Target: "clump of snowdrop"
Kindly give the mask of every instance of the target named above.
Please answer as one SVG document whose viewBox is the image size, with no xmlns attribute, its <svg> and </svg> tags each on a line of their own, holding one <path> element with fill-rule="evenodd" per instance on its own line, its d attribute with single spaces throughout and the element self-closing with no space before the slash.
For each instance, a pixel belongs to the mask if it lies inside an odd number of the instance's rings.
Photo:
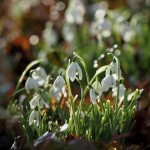
<svg viewBox="0 0 150 150">
<path fill-rule="evenodd" d="M 128 96 L 128 91 L 123 83 L 124 80 L 121 72 L 119 59 L 117 57 L 114 52 L 118 45 L 115 45 L 112 52 L 107 55 L 112 57 L 112 61 L 107 65 L 99 67 L 98 65 L 96 68 L 96 73 L 91 78 L 87 69 L 90 66 L 86 66 L 86 62 L 79 55 L 74 52 L 74 58 L 72 62 L 69 61 L 67 68 L 64 74 L 60 73 L 56 78 L 53 83 L 49 82 L 48 77 L 46 73 L 43 68 L 39 67 L 36 69 L 32 70 L 30 76 L 27 80 L 25 85 L 26 91 L 28 94 L 32 88 L 34 91 L 32 98 L 29 102 L 28 113 L 28 124 L 25 125 L 27 129 L 32 127 L 34 128 L 30 130 L 36 131 L 38 136 L 41 136 L 49 130 L 54 131 L 55 137 L 63 132 L 64 135 L 68 133 L 74 133 L 80 137 L 85 136 L 89 141 L 102 139 L 107 140 L 112 138 L 114 134 L 125 133 L 130 126 L 131 122 L 128 120 L 132 120 L 135 110 L 136 101 L 141 93 L 141 91 L 137 90 Z M 66 114 L 62 111 L 61 103 L 64 97 L 67 102 L 68 109 Z M 74 81 L 76 80 L 80 90 L 80 94 L 73 95 Z M 105 100 L 105 96 L 109 92 L 113 98 L 110 103 L 110 99 Z M 52 109 L 51 101 L 53 101 L 53 97 L 56 101 L 56 105 L 54 109 Z M 90 103 L 88 106 L 84 106 L 88 96 L 90 99 Z M 57 119 L 55 122 L 55 116 L 59 117 L 60 121 L 59 125 Z M 83 84 L 83 78 L 85 79 L 86 84 Z M 100 61 L 102 59 L 96 59 Z M 49 99 L 49 102 L 45 101 Z M 112 132 L 108 133 L 108 130 Z M 49 122 L 47 126 L 47 121 Z"/>
</svg>

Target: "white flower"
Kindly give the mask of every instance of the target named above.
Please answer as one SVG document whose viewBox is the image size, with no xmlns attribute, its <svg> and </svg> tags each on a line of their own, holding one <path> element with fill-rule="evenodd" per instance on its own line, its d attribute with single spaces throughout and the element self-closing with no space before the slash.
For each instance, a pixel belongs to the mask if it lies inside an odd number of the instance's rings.
<svg viewBox="0 0 150 150">
<path fill-rule="evenodd" d="M 66 22 L 70 24 L 76 24 L 74 23 L 78 24 L 82 24 L 84 20 L 84 17 L 83 19 L 85 12 L 85 8 L 82 2 L 78 0 L 71 0 L 69 6 L 66 11 L 65 16 Z"/>
<path fill-rule="evenodd" d="M 51 96 L 54 97 L 57 101 L 58 102 L 59 102 L 62 95 L 62 91 L 57 88 L 56 89 L 53 85 L 50 90 Z"/>
<path fill-rule="evenodd" d="M 56 44 L 58 40 L 58 36 L 56 32 L 53 28 L 53 23 L 50 21 L 49 20 L 46 24 L 46 27 L 43 32 L 43 38 L 47 45 L 50 46 Z M 51 37 L 53 38 L 48 38 Z"/>
<path fill-rule="evenodd" d="M 116 62 L 114 63 L 113 61 L 111 64 L 110 62 L 110 66 L 106 69 L 106 71 L 105 75 L 107 76 L 111 74 L 112 71 L 112 75 L 116 81 L 117 79 L 118 81 L 118 66 Z M 119 68 L 119 75 L 121 78 L 121 71 Z"/>
<path fill-rule="evenodd" d="M 110 30 L 112 30 L 112 26 L 111 22 L 107 19 L 103 19 L 102 23 L 101 21 L 101 26 L 102 30 L 101 28 L 102 34 L 102 36 L 106 38 L 110 37 L 112 31 Z"/>
<path fill-rule="evenodd" d="M 125 42 L 130 42 L 132 39 L 133 41 L 133 39 L 135 36 L 135 29 L 133 29 L 133 28 L 130 23 L 131 22 L 129 22 L 125 21 L 127 22 L 122 22 L 119 27 L 121 28 L 119 30 L 122 37 Z"/>
<path fill-rule="evenodd" d="M 39 95 L 35 94 L 37 95 L 34 95 L 34 96 L 29 103 L 30 105 L 31 110 L 32 109 L 36 109 L 34 108 L 39 105 L 38 104 Z"/>
<path fill-rule="evenodd" d="M 83 79 L 82 78 L 82 71 L 80 67 L 77 62 L 72 62 L 69 67 L 68 70 L 68 75 L 71 81 L 73 82 L 75 79 L 77 74 L 79 76 L 79 80 Z"/>
<path fill-rule="evenodd" d="M 31 110 L 32 109 L 36 109 L 34 108 L 39 105 L 37 104 L 39 103 L 41 108 L 43 108 L 45 106 L 47 108 L 49 108 L 49 106 L 41 97 L 40 99 L 40 95 L 36 94 L 34 96 L 29 103 L 30 105 Z"/>
<path fill-rule="evenodd" d="M 102 81 L 101 83 L 103 91 L 106 92 L 110 89 L 108 88 L 115 87 L 116 86 L 116 82 L 115 78 L 111 75 L 107 75 Z"/>
<path fill-rule="evenodd" d="M 58 102 L 59 102 L 62 95 L 64 91 L 65 86 L 66 84 L 64 78 L 62 76 L 58 76 L 54 82 L 50 90 L 51 96 L 55 98 L 57 101 Z"/>
<path fill-rule="evenodd" d="M 26 81 L 25 86 L 26 91 L 29 95 L 31 89 L 35 89 L 33 90 L 37 91 L 39 86 L 36 80 L 32 79 L 34 78 L 29 77 Z"/>
<path fill-rule="evenodd" d="M 121 102 L 124 98 L 124 96 L 125 88 L 123 84 L 120 84 L 119 87 L 119 98 Z M 117 95 L 117 87 L 116 87 L 112 89 L 113 95 L 113 97 Z"/>
<path fill-rule="evenodd" d="M 39 126 L 39 116 L 38 111 L 34 110 L 33 110 L 30 115 L 29 120 L 29 125 L 32 125 L 33 123 L 37 126 Z"/>
<path fill-rule="evenodd" d="M 95 104 L 97 99 L 97 97 L 96 90 L 92 88 L 91 90 L 90 88 L 90 99 L 93 104 Z"/>
<path fill-rule="evenodd" d="M 102 87 L 100 83 L 101 82 L 97 82 L 97 85 L 95 81 L 92 85 L 92 86 L 98 93 L 100 98 L 102 94 L 102 91 L 103 93 Z"/>
<path fill-rule="evenodd" d="M 113 61 L 110 65 L 110 69 L 111 69 L 113 74 L 117 74 L 118 76 L 118 68 L 119 70 L 119 74 L 121 78 L 121 71 L 116 61 L 115 64 Z"/>
<path fill-rule="evenodd" d="M 102 91 L 102 87 L 99 81 L 96 85 L 96 83 L 95 81 L 92 85 L 92 88 L 90 90 L 90 99 L 92 103 L 96 103 L 96 100 L 99 100 L 102 94 L 103 90 Z"/>
<path fill-rule="evenodd" d="M 62 30 L 62 34 L 65 40 L 70 43 L 71 41 L 72 43 L 75 37 L 75 30 L 74 26 L 71 25 L 67 23 L 66 22 L 63 26 Z"/>
<path fill-rule="evenodd" d="M 44 86 L 46 82 L 47 76 L 46 72 L 45 71 L 42 67 L 40 67 L 36 68 L 34 71 L 33 69 L 32 77 L 35 81 L 36 80 L 39 86 Z"/>
<path fill-rule="evenodd" d="M 59 75 L 56 79 L 53 84 L 54 87 L 59 89 L 62 90 L 62 88 L 66 85 L 65 81 L 63 77 Z"/>
</svg>

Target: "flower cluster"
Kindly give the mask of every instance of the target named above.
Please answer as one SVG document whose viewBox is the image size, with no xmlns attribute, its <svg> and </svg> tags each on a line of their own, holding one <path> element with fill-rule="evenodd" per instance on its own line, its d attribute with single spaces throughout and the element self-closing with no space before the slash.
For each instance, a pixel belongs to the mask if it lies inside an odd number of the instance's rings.
<svg viewBox="0 0 150 150">
<path fill-rule="evenodd" d="M 31 89 L 35 90 L 37 92 L 39 87 L 44 86 L 47 81 L 48 78 L 46 73 L 44 69 L 41 67 L 39 67 L 37 68 L 33 70 L 32 69 L 32 73 L 31 77 L 28 78 L 25 84 L 25 88 L 27 93 L 29 94 Z"/>
<path fill-rule="evenodd" d="M 117 82 L 120 82 L 121 76 L 121 71 L 117 63 L 118 62 L 113 62 L 111 63 L 110 64 L 106 70 L 105 75 L 105 76 L 102 80 L 100 85 L 100 82 L 97 83 L 97 88 L 94 88 L 96 84 L 96 82 L 94 82 L 91 89 L 90 90 L 90 94 L 91 102 L 94 103 L 95 103 L 97 99 L 98 100 L 100 99 L 101 95 L 103 92 L 107 92 L 110 88 L 112 88 L 112 92 L 113 92 L 112 96 L 114 97 L 117 96 L 117 88 L 119 88 L 119 98 L 121 102 L 124 98 L 124 96 L 125 88 L 123 84 L 119 84 L 119 87 L 117 87 Z M 96 94 L 97 93 L 99 94 Z"/>
<path fill-rule="evenodd" d="M 113 61 L 109 64 L 101 67 L 98 67 L 92 79 L 88 73 L 86 63 L 83 58 L 74 52 L 74 58 L 72 62 L 69 61 L 69 63 L 65 73 L 61 72 L 52 83 L 48 78 L 46 73 L 43 69 L 39 67 L 36 69 L 32 70 L 31 75 L 27 80 L 25 86 L 27 93 L 30 93 L 31 88 L 34 92 L 32 99 L 29 102 L 30 111 L 27 115 L 29 122 L 27 125 L 27 129 L 33 127 L 32 131 L 37 133 L 40 136 L 47 131 L 50 130 L 57 136 L 63 132 L 70 133 L 74 133 L 80 137 L 85 136 L 89 140 L 98 140 L 102 138 L 106 139 L 110 139 L 114 134 L 123 133 L 128 129 L 130 124 L 129 119 L 131 119 L 135 110 L 136 101 L 141 91 L 137 90 L 129 95 L 128 96 L 128 92 L 123 84 L 123 79 L 120 67 L 120 63 L 118 59 L 114 53 L 109 54 L 113 57 Z M 102 100 L 102 95 L 109 91 L 112 91 L 112 96 L 114 99 L 113 107 L 109 100 Z M 80 96 L 73 94 L 72 87 L 75 81 L 80 86 L 81 94 Z M 67 113 L 62 110 L 63 99 L 67 100 L 67 107 L 68 105 Z M 84 102 L 86 98 L 89 94 L 91 103 L 84 107 Z M 53 99 L 57 100 L 53 108 L 50 105 L 52 101 L 53 103 Z M 59 125 L 56 119 L 56 116 L 61 120 Z M 100 79 L 100 75 L 104 75 L 104 77 Z M 58 127 L 63 124 L 65 125 L 60 128 Z M 86 80 L 82 81 L 85 75 Z M 47 134 L 42 137 L 47 138 Z M 103 135 L 108 135 L 104 138 Z M 77 107 L 76 104 L 80 104 Z M 108 134 L 108 130 L 111 131 Z M 85 71 L 83 74 L 83 70 Z M 45 101 L 48 100 L 49 102 Z"/>
<path fill-rule="evenodd" d="M 30 90 L 34 90 L 35 94 L 34 92 L 33 98 L 30 100 L 29 104 L 32 111 L 29 117 L 29 125 L 36 124 L 34 125 L 39 126 L 39 121 L 40 123 L 39 117 L 39 113 L 37 109 L 35 109 L 39 107 L 41 108 L 45 108 L 43 107 L 49 108 L 49 105 L 46 103 L 38 92 L 40 92 L 38 91 L 43 89 L 39 87 L 44 87 L 48 80 L 48 77 L 45 71 L 42 67 L 39 67 L 31 71 L 31 77 L 28 77 L 28 78 L 25 84 L 25 88 L 27 93 L 29 94 L 30 92 Z"/>
</svg>

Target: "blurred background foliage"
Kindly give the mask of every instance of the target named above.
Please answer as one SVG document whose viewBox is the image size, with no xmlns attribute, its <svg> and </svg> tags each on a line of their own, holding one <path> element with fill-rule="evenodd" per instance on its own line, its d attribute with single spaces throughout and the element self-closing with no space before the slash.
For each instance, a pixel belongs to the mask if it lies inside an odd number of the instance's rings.
<svg viewBox="0 0 150 150">
<path fill-rule="evenodd" d="M 119 56 L 123 73 L 126 79 L 126 86 L 134 89 L 137 88 L 144 88 L 143 101 L 139 101 L 139 107 L 143 110 L 148 110 L 150 115 L 150 87 L 149 89 L 150 81 L 150 10 L 150 0 L 107 0 L 103 1 L 99 0 L 29 0 L 31 1 L 23 0 L 0 0 L 0 70 L 0 105 L 6 107 L 10 100 L 15 89 L 17 82 L 23 71 L 30 62 L 36 59 L 43 59 L 43 65 L 51 76 L 56 76 L 62 68 L 67 65 L 68 59 L 72 58 L 72 52 L 75 51 L 86 60 L 87 66 L 94 66 L 88 68 L 91 76 L 93 74 L 96 68 L 110 62 L 110 60 L 105 56 L 108 51 L 113 52 Z M 3 126 L 0 129 L 1 130 Z"/>
<path fill-rule="evenodd" d="M 114 51 L 113 45 L 117 44 L 117 52 L 119 53 L 123 71 L 130 84 L 133 88 L 137 86 L 140 81 L 149 80 L 150 67 L 150 54 L 149 50 L 150 44 L 150 15 L 149 10 L 150 4 L 150 0 L 109 0 L 105 1 L 95 0 L 85 0 L 79 1 L 69 0 L 33 0 L 29 1 L 23 0 L 1 0 L 0 11 L 0 60 L 2 64 L 0 68 L 1 72 L 0 74 L 1 78 L 0 83 L 0 94 L 5 100 L 7 95 L 11 95 L 12 91 L 13 91 L 17 81 L 22 72 L 29 63 L 30 62 L 35 59 L 40 58 L 44 59 L 44 64 L 48 72 L 55 74 L 57 69 L 64 66 L 72 54 L 72 51 L 76 51 L 84 58 L 89 66 L 92 62 L 95 68 L 109 61 L 104 56 L 107 50 Z M 89 72 L 93 75 L 94 68 L 89 68 Z"/>
<path fill-rule="evenodd" d="M 48 71 L 54 74 L 58 68 L 63 67 L 71 56 L 73 51 L 77 51 L 83 58 L 85 58 L 88 65 L 92 63 L 97 67 L 107 62 L 107 58 L 101 60 L 101 55 L 105 53 L 109 49 L 113 51 L 112 47 L 116 44 L 119 54 L 121 51 L 120 57 L 122 68 L 129 82 L 130 86 L 136 87 L 139 81 L 149 80 L 150 67 L 150 54 L 149 50 L 150 44 L 150 15 L 149 10 L 150 4 L 150 0 L 135 0 L 131 1 L 127 0 L 109 0 L 105 1 L 95 0 L 85 0 L 81 1 L 67 0 L 59 1 L 61 0 L 33 0 L 29 1 L 23 0 L 1 0 L 0 11 L 0 40 L 1 68 L 0 94 L 5 98 L 6 95 L 11 95 L 12 91 L 13 91 L 17 81 L 22 72 L 29 63 L 30 62 L 35 59 L 40 58 L 44 59 L 44 64 Z M 92 74 L 94 70 L 94 67 L 93 70 L 88 70 Z"/>
</svg>

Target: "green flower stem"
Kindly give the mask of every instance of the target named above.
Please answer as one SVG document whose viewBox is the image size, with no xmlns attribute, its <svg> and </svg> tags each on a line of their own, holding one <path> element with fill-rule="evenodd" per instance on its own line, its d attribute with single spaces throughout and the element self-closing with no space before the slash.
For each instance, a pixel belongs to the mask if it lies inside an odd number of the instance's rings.
<svg viewBox="0 0 150 150">
<path fill-rule="evenodd" d="M 52 118 L 52 122 L 54 119 L 55 115 L 58 108 L 58 102 L 55 108 L 51 118 Z"/>
<path fill-rule="evenodd" d="M 59 114 L 61 119 L 62 119 L 62 123 L 64 124 L 65 122 L 65 118 L 63 113 L 60 107 L 60 105 L 58 105 L 58 108 L 57 106 Z"/>
<path fill-rule="evenodd" d="M 85 95 L 83 95 L 85 99 L 85 97 L 89 89 L 89 86 L 90 85 L 93 83 L 97 76 L 103 72 L 107 69 L 109 65 L 106 65 L 98 69 L 93 77 L 90 81 L 89 83 L 90 84 L 85 87 L 84 94 Z"/>
<path fill-rule="evenodd" d="M 88 85 L 89 83 L 89 76 L 87 71 L 87 67 L 85 62 L 77 53 L 73 52 L 73 53 L 80 61 L 83 66 L 83 67 L 85 71 L 87 82 Z"/>
<path fill-rule="evenodd" d="M 70 122 L 69 123 L 75 127 L 75 131 L 78 136 L 79 134 L 78 125 L 76 116 L 75 116 L 74 101 L 75 101 L 77 97 L 72 98 L 74 97 L 72 95 L 71 88 L 69 78 L 67 72 L 68 74 L 68 68 L 70 64 L 70 62 L 69 60 L 68 66 L 66 70 L 66 76 L 65 74 L 66 80 L 68 91 L 68 96 L 70 100 L 70 120 L 69 118 Z"/>
<path fill-rule="evenodd" d="M 41 132 L 41 127 L 42 123 L 41 118 L 41 112 L 40 101 L 41 97 L 39 97 L 38 100 L 38 107 L 39 119 L 39 134 L 42 135 Z M 41 94 L 39 93 L 39 95 L 43 95 Z"/>
</svg>

